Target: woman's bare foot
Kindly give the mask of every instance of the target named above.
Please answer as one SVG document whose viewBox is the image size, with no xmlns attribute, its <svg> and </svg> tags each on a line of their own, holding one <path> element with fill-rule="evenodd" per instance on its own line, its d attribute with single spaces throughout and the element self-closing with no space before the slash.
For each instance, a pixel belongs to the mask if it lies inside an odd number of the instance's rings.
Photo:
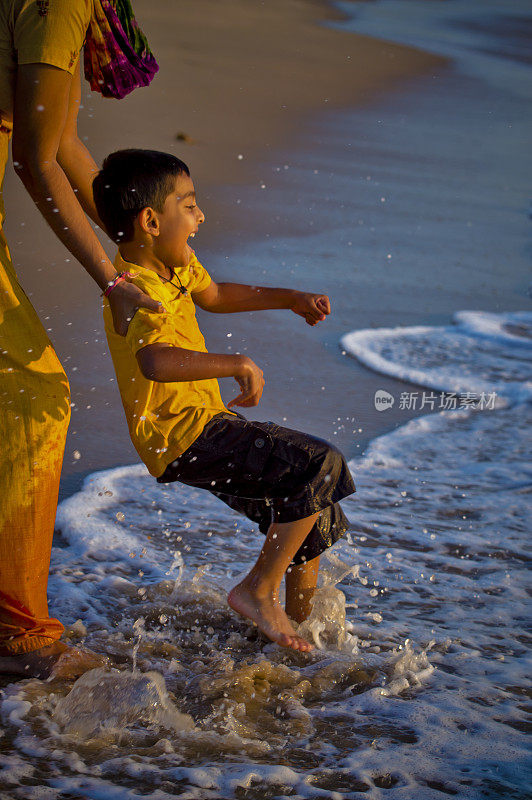
<svg viewBox="0 0 532 800">
<path fill-rule="evenodd" d="M 230 607 L 243 617 L 251 619 L 264 634 L 273 641 L 281 645 L 299 651 L 308 652 L 314 648 L 311 644 L 296 634 L 285 612 L 275 597 L 270 593 L 264 595 L 249 587 L 245 580 L 230 591 L 227 599 Z"/>
<path fill-rule="evenodd" d="M 92 669 L 109 665 L 109 660 L 104 656 L 70 646 L 58 640 L 51 645 L 37 649 L 28 653 L 6 657 L 0 657 L 0 674 L 11 674 L 42 679 L 67 678 L 75 678 Z"/>
</svg>

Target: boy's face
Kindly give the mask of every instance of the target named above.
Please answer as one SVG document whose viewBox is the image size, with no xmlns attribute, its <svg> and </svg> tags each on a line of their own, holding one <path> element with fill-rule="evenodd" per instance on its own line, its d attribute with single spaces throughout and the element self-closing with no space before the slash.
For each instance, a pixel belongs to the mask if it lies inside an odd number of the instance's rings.
<svg viewBox="0 0 532 800">
<path fill-rule="evenodd" d="M 183 174 L 176 177 L 174 190 L 167 196 L 162 212 L 157 213 L 159 224 L 159 233 L 154 242 L 154 252 L 166 266 L 173 267 L 187 266 L 190 259 L 190 248 L 188 244 L 188 238 L 194 236 L 204 219 L 203 213 L 196 203 L 195 190 L 191 178 Z"/>
</svg>

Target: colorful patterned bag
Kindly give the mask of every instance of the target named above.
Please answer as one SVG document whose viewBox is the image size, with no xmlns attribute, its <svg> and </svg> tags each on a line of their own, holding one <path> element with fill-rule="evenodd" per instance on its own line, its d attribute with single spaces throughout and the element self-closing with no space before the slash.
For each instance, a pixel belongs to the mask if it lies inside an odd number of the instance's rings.
<svg viewBox="0 0 532 800">
<path fill-rule="evenodd" d="M 84 63 L 85 77 L 89 82 L 92 90 L 99 92 L 106 97 L 123 98 L 137 87 L 146 86 L 150 83 L 159 68 L 145 37 L 137 23 L 129 0 L 94 0 L 94 12 L 87 33 L 84 51 Z"/>
</svg>

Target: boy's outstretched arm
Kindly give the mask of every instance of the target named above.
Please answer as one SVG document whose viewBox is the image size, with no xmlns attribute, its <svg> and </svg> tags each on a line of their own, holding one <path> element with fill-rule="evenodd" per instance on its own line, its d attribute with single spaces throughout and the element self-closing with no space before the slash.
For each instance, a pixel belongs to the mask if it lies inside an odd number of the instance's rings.
<svg viewBox="0 0 532 800">
<path fill-rule="evenodd" d="M 217 313 L 229 313 L 273 309 L 288 309 L 303 317 L 309 325 L 314 325 L 323 320 L 331 311 L 329 297 L 324 294 L 317 294 L 288 289 L 253 286 L 231 283 L 217 283 L 213 281 L 203 292 L 193 293 L 194 302 L 205 310 Z"/>
<path fill-rule="evenodd" d="M 139 350 L 136 355 L 140 370 L 145 378 L 151 381 L 166 382 L 194 381 L 213 378 L 234 377 L 241 389 L 241 393 L 227 404 L 227 408 L 236 405 L 246 407 L 256 406 L 259 402 L 264 386 L 263 371 L 248 357 L 240 354 L 230 355 L 201 352 L 163 344 L 151 344 Z"/>
</svg>

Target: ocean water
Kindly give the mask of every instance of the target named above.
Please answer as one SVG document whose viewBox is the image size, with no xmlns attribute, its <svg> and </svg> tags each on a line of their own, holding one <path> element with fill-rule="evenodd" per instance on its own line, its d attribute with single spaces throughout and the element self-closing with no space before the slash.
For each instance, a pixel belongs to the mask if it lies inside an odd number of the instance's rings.
<svg viewBox="0 0 532 800">
<path fill-rule="evenodd" d="M 453 394 L 453 407 L 470 404 L 489 410 L 532 400 L 532 375 L 529 369 L 530 344 L 532 335 L 531 312 L 509 312 L 505 314 L 465 311 L 454 314 L 453 325 L 436 327 L 418 326 L 357 330 L 343 336 L 340 343 L 351 354 L 376 371 L 424 386 Z M 428 392 L 418 400 L 432 410 L 445 407 L 433 392 L 432 405 L 428 404 Z M 412 402 L 408 396 L 403 402 Z M 530 378 L 522 380 L 527 373 Z"/>
<path fill-rule="evenodd" d="M 293 654 L 258 637 L 252 626 L 234 616 L 225 603 L 226 592 L 256 555 L 258 534 L 253 525 L 204 492 L 177 484 L 159 487 L 140 464 L 93 474 L 79 493 L 61 503 L 57 523 L 62 535 L 53 552 L 50 583 L 54 612 L 72 623 L 67 636 L 111 655 L 119 665 L 111 671 L 92 670 L 72 685 L 28 679 L 5 687 L 1 707 L 10 749 L 0 750 L 1 780 L 14 797 L 153 798 L 285 797 L 460 798 L 528 797 L 526 738 L 530 663 L 527 653 L 527 574 L 532 464 L 529 459 L 532 405 L 515 392 L 515 370 L 529 371 L 532 352 L 532 318 L 530 314 L 478 317 L 468 326 L 468 337 L 476 327 L 480 344 L 488 333 L 501 358 L 513 349 L 514 371 L 498 380 L 501 406 L 489 411 L 471 405 L 425 414 L 374 440 L 361 457 L 350 462 L 359 492 L 342 503 L 353 528 L 326 558 L 312 614 L 299 630 L 317 645 L 311 655 Z M 397 333 L 395 360 L 408 368 L 428 334 L 405 329 Z M 468 364 L 479 386 L 492 368 L 482 352 Z M 444 396 L 453 396 L 462 349 L 459 345 Z M 431 364 L 425 363 L 425 386 L 441 389 L 442 374 L 431 384 Z M 367 348 L 382 346 L 378 329 Z"/>
<path fill-rule="evenodd" d="M 273 220 L 270 241 L 237 248 L 240 261 L 278 281 L 288 274 L 311 287 L 323 279 L 336 305 L 326 333 L 300 327 L 296 318 L 267 314 L 270 338 L 260 355 L 304 390 L 305 402 L 299 412 L 271 399 L 265 415 L 336 438 L 346 445 L 358 492 L 342 503 L 352 528 L 324 561 L 312 616 L 300 628 L 317 646 L 310 655 L 294 654 L 264 640 L 226 606 L 226 593 L 255 559 L 262 538 L 253 525 L 207 494 L 181 485 L 158 486 L 139 463 L 89 474 L 81 490 L 60 503 L 49 587 L 51 610 L 68 624 L 67 637 L 113 657 L 114 670 L 89 672 L 75 683 L 26 680 L 4 685 L 1 698 L 0 797 L 21 799 L 312 798 L 361 798 L 401 800 L 528 798 L 532 775 L 526 749 L 530 707 L 528 547 L 532 494 L 531 431 L 532 320 L 527 232 L 528 151 L 524 145 L 531 115 L 523 104 L 525 62 L 520 33 L 529 16 L 523 3 L 433 2 L 343 4 L 354 31 L 376 25 L 382 37 L 401 41 L 415 6 L 416 25 L 408 25 L 410 42 L 426 48 L 431 36 L 452 60 L 440 75 L 417 79 L 392 97 L 315 121 L 297 154 L 284 153 L 265 185 L 237 199 L 261 205 Z M 389 418 L 389 429 L 359 450 L 360 428 Z M 231 347 L 246 348 L 246 321 L 231 320 Z M 273 208 L 269 187 L 283 197 L 283 209 Z M 383 15 L 401 7 L 405 12 L 385 23 Z M 487 68 L 474 71 L 480 49 Z M 225 320 L 212 333 L 226 336 Z M 309 372 L 317 385 L 305 393 Z"/>
</svg>

